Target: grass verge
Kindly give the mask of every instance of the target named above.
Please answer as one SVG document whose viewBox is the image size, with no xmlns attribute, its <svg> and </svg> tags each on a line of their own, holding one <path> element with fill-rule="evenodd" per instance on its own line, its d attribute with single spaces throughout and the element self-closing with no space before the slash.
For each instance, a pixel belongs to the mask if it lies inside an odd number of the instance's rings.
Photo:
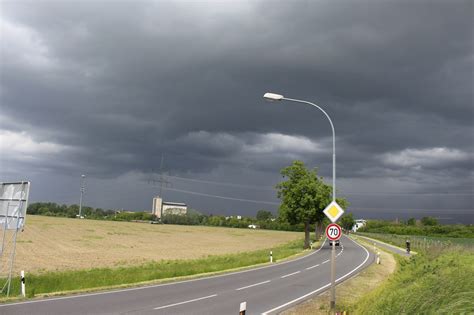
<svg viewBox="0 0 474 315">
<path fill-rule="evenodd" d="M 387 252 L 380 251 L 381 265 L 373 264 L 364 270 L 356 276 L 351 278 L 336 286 L 337 309 L 341 311 L 348 311 L 351 315 L 355 308 L 357 301 L 383 283 L 396 269 L 396 260 L 393 255 Z M 330 301 L 330 292 L 327 291 L 314 298 L 304 302 L 282 313 L 283 315 L 310 314 L 321 315 L 330 313 L 329 305 Z M 370 244 L 360 241 L 360 243 L 369 249 L 371 248 Z"/>
<path fill-rule="evenodd" d="M 435 248 L 407 259 L 398 258 L 399 270 L 384 284 L 358 301 L 353 313 L 360 314 L 471 314 L 474 309 L 474 252 L 461 247 L 452 247 L 448 248 Z"/>
<path fill-rule="evenodd" d="M 27 296 L 31 297 L 59 293 L 73 292 L 88 290 L 109 288 L 140 283 L 149 283 L 160 280 L 203 274 L 215 273 L 221 271 L 242 268 L 269 262 L 269 248 L 245 253 L 211 256 L 206 258 L 190 260 L 169 260 L 147 263 L 139 266 L 115 268 L 98 268 L 86 270 L 55 272 L 49 272 L 37 275 L 33 274 L 27 275 Z M 271 249 L 273 253 L 274 262 L 302 253 L 303 241 L 297 240 Z M 20 292 L 20 278 L 12 278 L 11 292 Z"/>
<path fill-rule="evenodd" d="M 396 271 L 390 275 L 380 271 L 380 266 L 384 268 L 387 262 L 388 255 L 381 250 L 382 260 L 382 265 L 373 265 L 357 276 L 339 285 L 337 291 L 337 309 L 353 314 L 473 314 L 474 306 L 474 251 L 464 246 L 431 246 L 427 248 L 419 247 L 420 251 L 418 255 L 407 258 L 394 254 L 397 265 Z M 329 314 L 329 291 L 284 313 L 285 314 Z"/>
</svg>

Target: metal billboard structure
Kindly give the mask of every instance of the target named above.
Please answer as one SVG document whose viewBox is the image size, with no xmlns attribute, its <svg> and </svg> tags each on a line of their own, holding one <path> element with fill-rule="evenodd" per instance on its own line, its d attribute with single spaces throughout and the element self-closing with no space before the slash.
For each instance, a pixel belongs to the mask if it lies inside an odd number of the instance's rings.
<svg viewBox="0 0 474 315">
<path fill-rule="evenodd" d="M 0 252 L 0 281 L 6 280 L 4 284 L 1 288 L 0 293 L 5 294 L 9 297 L 12 275 L 13 265 L 15 256 L 17 237 L 18 232 L 24 228 L 26 213 L 28 202 L 30 183 L 25 181 L 19 182 L 0 183 L 0 238 L 1 243 Z"/>
</svg>

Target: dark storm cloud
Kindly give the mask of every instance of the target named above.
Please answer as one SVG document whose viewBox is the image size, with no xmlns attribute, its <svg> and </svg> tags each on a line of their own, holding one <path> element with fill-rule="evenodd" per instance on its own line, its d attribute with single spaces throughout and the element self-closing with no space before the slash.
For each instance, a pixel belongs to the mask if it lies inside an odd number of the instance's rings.
<svg viewBox="0 0 474 315">
<path fill-rule="evenodd" d="M 393 178 L 394 186 L 387 184 L 386 189 L 402 189 L 402 183 L 418 183 L 417 190 L 457 189 L 472 190 L 473 132 L 473 5 L 471 1 L 387 1 L 337 2 L 301 1 L 288 4 L 282 1 L 230 2 L 120 2 L 2 1 L 2 21 L 1 96 L 0 129 L 20 135 L 18 141 L 31 141 L 30 147 L 2 154 L 3 172 L 15 174 L 11 169 L 50 172 L 71 176 L 79 169 L 98 178 L 112 179 L 130 172 L 148 173 L 159 168 L 161 153 L 166 155 L 166 168 L 169 173 L 206 176 L 227 181 L 246 181 L 233 173 L 234 169 L 249 169 L 273 183 L 279 169 L 298 158 L 318 167 L 322 176 L 331 177 L 330 130 L 325 117 L 312 108 L 297 104 L 263 102 L 262 94 L 267 91 L 281 92 L 290 97 L 312 100 L 326 108 L 336 124 L 339 174 L 347 191 L 359 178 L 367 181 L 358 187 L 369 190 L 380 186 L 376 179 Z M 34 162 L 14 159 L 23 153 L 32 156 L 37 152 Z"/>
</svg>

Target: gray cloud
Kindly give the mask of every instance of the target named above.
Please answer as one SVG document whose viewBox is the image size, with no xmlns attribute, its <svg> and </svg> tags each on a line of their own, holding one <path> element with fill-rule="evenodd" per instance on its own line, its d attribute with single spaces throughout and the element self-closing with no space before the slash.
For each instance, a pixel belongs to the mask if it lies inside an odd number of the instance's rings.
<svg viewBox="0 0 474 315">
<path fill-rule="evenodd" d="M 314 101 L 326 108 L 337 126 L 338 174 L 347 193 L 358 189 L 406 192 L 404 186 L 418 192 L 473 191 L 472 157 L 474 152 L 473 139 L 473 5 L 471 1 L 339 2 L 300 1 L 290 4 L 272 1 L 242 2 L 118 2 L 4 1 L 1 5 L 2 35 L 0 125 L 2 140 L 2 178 L 31 177 L 48 183 L 60 175 L 58 190 L 70 189 L 77 175 L 84 172 L 99 183 L 113 186 L 115 193 L 120 194 L 125 180 L 140 181 L 159 166 L 162 152 L 168 173 L 220 181 L 271 185 L 278 181 L 278 170 L 297 157 L 316 167 L 327 179 L 331 176 L 330 129 L 324 116 L 312 108 L 290 103 L 264 103 L 261 95 L 267 91 L 281 92 L 288 96 Z M 259 206 L 217 201 L 168 192 L 175 199 L 184 199 L 214 211 L 255 211 Z M 131 185 L 130 191 L 140 190 L 137 196 L 112 202 L 90 197 L 90 202 L 113 207 L 147 208 L 153 189 L 146 195 L 144 189 Z M 250 199 L 259 198 L 248 191 L 226 191 L 207 187 L 214 192 Z M 355 211 L 372 203 L 370 197 L 356 197 L 352 203 Z M 461 208 L 472 208 L 472 197 L 461 197 Z M 35 199 L 62 198 L 43 190 Z M 426 199 L 419 197 L 416 207 L 434 207 Z M 183 188 L 207 192 L 204 185 L 189 185 Z M 390 200 L 390 208 L 402 207 L 398 200 Z M 23 158 L 27 152 L 34 158 Z"/>
</svg>

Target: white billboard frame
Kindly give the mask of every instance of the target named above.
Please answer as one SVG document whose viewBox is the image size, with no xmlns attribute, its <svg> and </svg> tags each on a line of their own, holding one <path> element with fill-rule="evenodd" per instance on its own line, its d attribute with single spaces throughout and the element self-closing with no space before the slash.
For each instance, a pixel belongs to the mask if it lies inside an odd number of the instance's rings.
<svg viewBox="0 0 474 315">
<path fill-rule="evenodd" d="M 20 182 L 4 182 L 0 183 L 0 228 L 7 230 L 17 230 L 24 227 L 28 203 L 30 183 L 31 182 L 24 181 Z"/>
<path fill-rule="evenodd" d="M 16 243 L 18 231 L 24 227 L 28 203 L 30 186 L 30 182 L 26 181 L 21 181 L 19 182 L 0 182 L 0 231 L 3 230 L 0 234 L 1 239 L 0 258 L 0 262 L 6 261 L 5 262 L 8 267 L 8 276 L 4 285 L 0 290 L 0 294 L 6 291 L 8 297 L 9 297 L 12 278 L 12 272 L 16 249 Z M 0 274 L 3 269 L 3 264 L 0 264 Z"/>
</svg>

